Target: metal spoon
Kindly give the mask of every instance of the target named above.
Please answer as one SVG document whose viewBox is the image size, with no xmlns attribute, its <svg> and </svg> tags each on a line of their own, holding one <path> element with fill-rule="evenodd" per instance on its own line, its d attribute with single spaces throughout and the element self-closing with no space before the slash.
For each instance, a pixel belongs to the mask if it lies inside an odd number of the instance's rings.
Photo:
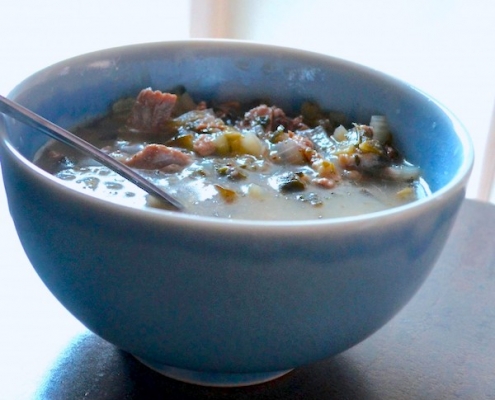
<svg viewBox="0 0 495 400">
<path fill-rule="evenodd" d="M 151 195 L 156 197 L 171 205 L 177 210 L 181 210 L 184 208 L 181 203 L 132 169 L 114 159 L 86 141 L 35 113 L 15 102 L 0 95 L 0 112 L 13 118 L 44 133 L 52 138 L 62 142 L 82 152 L 136 185 Z"/>
</svg>

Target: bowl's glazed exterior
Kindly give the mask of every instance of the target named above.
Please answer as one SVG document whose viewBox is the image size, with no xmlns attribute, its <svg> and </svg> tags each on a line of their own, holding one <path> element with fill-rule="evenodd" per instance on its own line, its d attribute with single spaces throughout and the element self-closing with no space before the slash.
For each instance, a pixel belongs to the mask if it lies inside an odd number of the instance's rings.
<svg viewBox="0 0 495 400">
<path fill-rule="evenodd" d="M 0 127 L 2 168 L 11 214 L 25 251 L 40 277 L 62 304 L 92 331 L 156 369 L 179 379 L 215 385 L 245 384 L 266 380 L 286 370 L 342 352 L 372 334 L 394 316 L 420 287 L 440 254 L 465 193 L 473 156 L 469 138 L 456 121 L 436 102 L 410 86 L 368 69 L 326 56 L 282 48 L 227 41 L 188 41 L 142 45 L 101 51 L 56 64 L 22 82 L 9 97 L 67 128 L 105 113 L 113 101 L 148 87 L 166 90 L 181 84 L 196 98 L 269 98 L 284 108 L 295 107 L 305 100 L 314 100 L 326 108 L 345 112 L 351 120 L 360 121 L 375 113 L 387 114 L 397 145 L 412 163 L 419 165 L 434 194 L 427 198 L 389 211 L 349 218 L 295 222 L 231 221 L 196 217 L 167 211 L 134 209 L 101 200 L 68 188 L 30 162 L 38 149 L 47 142 L 44 136 L 5 117 Z"/>
</svg>

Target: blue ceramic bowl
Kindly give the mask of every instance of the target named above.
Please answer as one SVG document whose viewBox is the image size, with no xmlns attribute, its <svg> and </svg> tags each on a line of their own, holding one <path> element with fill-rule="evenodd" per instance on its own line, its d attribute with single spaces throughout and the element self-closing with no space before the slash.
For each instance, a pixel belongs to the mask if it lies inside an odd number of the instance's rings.
<svg viewBox="0 0 495 400">
<path fill-rule="evenodd" d="M 241 385 L 268 380 L 298 366 L 332 356 L 360 342 L 382 327 L 408 302 L 426 278 L 442 250 L 462 201 L 473 160 L 473 151 L 467 135 L 452 116 L 435 101 L 413 87 L 372 70 L 331 57 L 297 50 L 229 41 L 187 41 L 140 45 L 106 50 L 63 61 L 32 76 L 16 87 L 9 97 L 67 128 L 105 114 L 112 102 L 148 86 L 166 89 L 182 83 L 195 98 L 244 99 L 267 97 L 284 109 L 296 108 L 302 101 L 312 99 L 326 108 L 345 112 L 351 121 L 366 121 L 371 114 L 386 114 L 393 131 L 396 144 L 411 162 L 421 167 L 433 193 L 430 197 L 384 212 L 337 219 L 288 222 L 232 221 L 199 217 L 152 209 L 135 209 L 98 199 L 69 188 L 31 163 L 34 155 L 48 138 L 6 117 L 1 128 L 1 160 L 10 210 L 25 251 L 41 279 L 65 307 L 93 332 L 143 361 L 152 368 L 179 379 L 211 385 Z"/>
</svg>

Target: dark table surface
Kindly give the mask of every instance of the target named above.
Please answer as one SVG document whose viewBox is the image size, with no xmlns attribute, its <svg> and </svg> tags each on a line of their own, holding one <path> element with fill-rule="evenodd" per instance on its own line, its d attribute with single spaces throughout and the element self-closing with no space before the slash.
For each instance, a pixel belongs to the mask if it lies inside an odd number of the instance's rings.
<svg viewBox="0 0 495 400">
<path fill-rule="evenodd" d="M 242 388 L 208 388 L 178 382 L 164 377 L 148 369 L 129 355 L 115 348 L 87 330 L 57 303 L 34 273 L 21 248 L 5 208 L 0 215 L 2 241 L 0 249 L 0 355 L 0 399 L 12 400 L 131 399 L 363 399 L 495 399 L 495 206 L 466 199 L 447 245 L 430 277 L 409 304 L 387 325 L 371 337 L 353 348 L 333 358 L 299 368 L 273 382 Z"/>
</svg>

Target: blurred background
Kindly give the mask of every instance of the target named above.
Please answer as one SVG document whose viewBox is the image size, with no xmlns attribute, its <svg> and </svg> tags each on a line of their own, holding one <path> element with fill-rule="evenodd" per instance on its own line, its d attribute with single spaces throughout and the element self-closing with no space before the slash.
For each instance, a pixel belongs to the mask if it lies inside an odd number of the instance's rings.
<svg viewBox="0 0 495 400">
<path fill-rule="evenodd" d="M 87 0 L 83 2 L 69 2 L 62 0 L 46 0 L 41 4 L 32 0 L 16 0 L 2 5 L 2 19 L 3 37 L 0 42 L 0 93 L 6 95 L 15 85 L 34 72 L 63 59 L 99 49 L 136 43 L 204 37 L 242 39 L 301 48 L 328 54 L 360 63 L 385 72 L 408 82 L 433 96 L 453 112 L 469 130 L 476 147 L 476 164 L 468 191 L 468 197 L 489 198 L 491 174 L 483 175 L 483 166 L 495 162 L 495 157 L 485 154 L 495 100 L 495 4 L 490 0 L 349 0 L 190 0 L 181 1 L 159 0 L 124 1 L 117 3 L 101 0 Z"/>
</svg>

